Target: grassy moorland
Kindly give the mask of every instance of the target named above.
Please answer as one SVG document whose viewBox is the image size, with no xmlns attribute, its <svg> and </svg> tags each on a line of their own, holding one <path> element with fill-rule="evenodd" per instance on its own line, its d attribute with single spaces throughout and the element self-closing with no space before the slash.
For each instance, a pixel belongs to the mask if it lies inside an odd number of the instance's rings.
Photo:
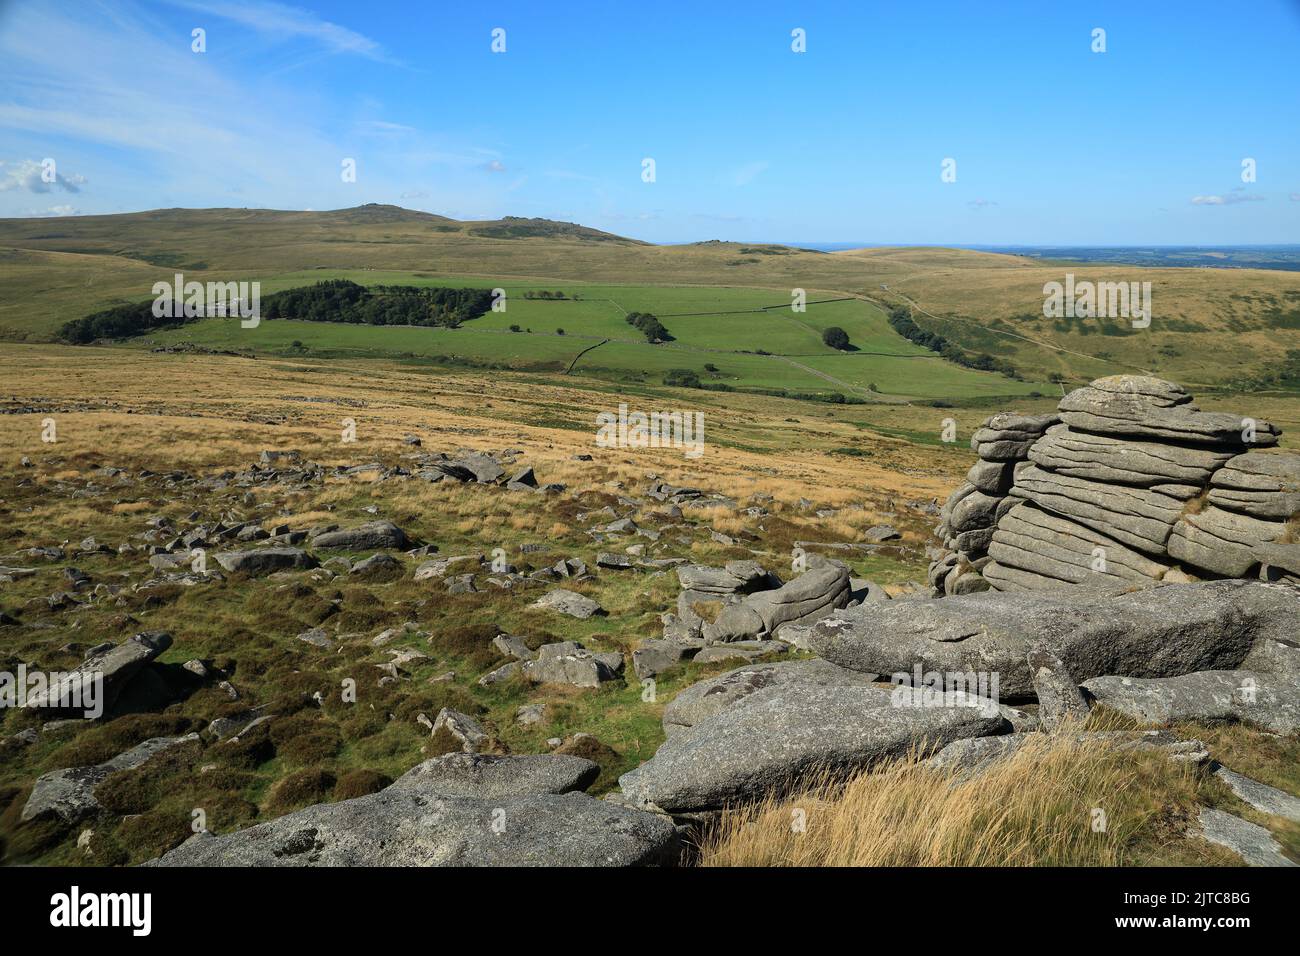
<svg viewBox="0 0 1300 956">
<path fill-rule="evenodd" d="M 8 863 L 139 863 L 185 839 L 196 806 L 217 833 L 272 818 L 306 804 L 370 793 L 445 746 L 416 721 L 447 706 L 474 715 L 491 731 L 496 752 L 560 752 L 589 756 L 603 767 L 597 794 L 660 745 L 662 708 L 681 688 L 734 664 L 688 665 L 661 675 L 650 700 L 631 671 L 598 690 L 477 681 L 502 663 L 489 641 L 500 632 L 525 635 L 530 645 L 565 639 L 624 653 L 655 634 L 678 589 L 673 573 L 601 571 L 572 587 L 598 600 L 609 616 L 579 621 L 529 607 L 538 592 L 486 589 L 460 595 L 410 576 L 370 581 L 324 571 L 178 585 L 151 571 L 140 538 L 161 518 L 178 528 L 228 515 L 274 530 L 388 518 L 445 556 L 504 550 L 524 570 L 610 548 L 588 534 L 601 511 L 640 493 L 652 476 L 726 495 L 727 501 L 667 523 L 642 508 L 636 521 L 664 533 L 643 541 L 645 557 L 676 556 L 711 564 L 746 557 L 782 569 L 795 541 L 861 541 L 865 528 L 888 521 L 903 539 L 872 551 L 838 553 L 859 573 L 896 590 L 923 577 L 933 518 L 924 505 L 946 494 L 974 459 L 967 446 L 939 442 L 940 416 L 952 416 L 964 438 L 990 409 L 874 404 L 833 407 L 765 396 L 680 390 L 544 374 L 429 367 L 376 359 L 262 358 L 88 347 L 9 345 L 0 354 L 7 395 L 0 418 L 0 554 L 35 571 L 6 585 L 0 609 L 13 617 L 0 658 L 74 667 L 86 647 L 139 630 L 168 630 L 176 641 L 159 661 L 168 669 L 198 659 L 228 678 L 239 699 L 210 681 L 155 711 L 47 730 L 26 747 L 6 747 L 0 766 L 0 852 Z M 960 788 L 906 761 L 863 778 L 844 793 L 820 790 L 729 820 L 704 846 L 705 863 L 1229 863 L 1232 858 L 1183 834 L 1197 804 L 1211 803 L 1267 825 L 1292 853 L 1299 849 L 1296 827 L 1252 813 L 1204 773 L 1140 755 L 1084 751 L 1027 753 L 1002 771 Z M 35 777 L 105 759 L 147 738 L 194 731 L 204 738 L 99 787 L 105 808 L 85 846 L 77 845 L 82 828 L 18 819 Z M 385 478 L 373 467 L 335 474 L 335 466 L 408 464 L 412 454 L 464 448 L 510 453 L 567 489 L 558 496 Z M 706 416 L 707 455 L 694 462 L 671 450 L 602 449 L 594 443 L 595 416 L 622 401 L 637 407 L 701 408 Z M 1181 727 L 1234 769 L 1294 791 L 1296 742 L 1240 727 Z M 200 482 L 248 469 L 263 450 L 294 450 L 327 468 L 324 481 L 212 486 Z M 207 740 L 211 720 L 265 706 L 277 719 L 233 746 Z M 56 611 L 45 605 L 73 565 L 110 595 Z M 87 536 L 111 550 L 47 560 L 24 554 L 28 548 L 76 547 Z M 1109 833 L 1094 840 L 1078 820 L 1100 801 L 1114 809 Z M 40 725 L 27 711 L 0 715 L 0 740 Z M 810 838 L 791 847 L 786 835 L 791 807 L 807 810 Z M 1292 405 L 1266 398 L 1253 407 L 1300 432 Z M 320 625 L 335 636 L 332 649 L 305 644 L 297 636 Z M 515 720 L 521 705 L 541 705 L 543 718 L 532 725 Z M 359 701 L 341 703 L 335 689 L 355 679 Z M 340 441 L 344 417 L 356 421 L 356 443 Z M 371 638 L 391 627 L 405 630 L 381 648 Z M 39 439 L 47 417 L 57 423 L 57 442 Z M 1047 410 L 1050 399 L 1026 399 L 1024 411 Z"/>
<path fill-rule="evenodd" d="M 595 566 L 600 551 L 711 564 L 746 558 L 783 571 L 797 542 L 816 542 L 896 594 L 924 579 L 936 508 L 974 461 L 967 438 L 994 411 L 1049 412 L 1065 385 L 1138 365 L 1192 387 L 1202 408 L 1254 415 L 1280 425 L 1285 447 L 1300 447 L 1300 399 L 1279 371 L 1295 348 L 1300 276 L 1276 272 L 1071 267 L 1078 276 L 1155 283 L 1153 329 L 1059 326 L 1041 317 L 1042 285 L 1065 267 L 1019 257 L 936 249 L 863 250 L 839 254 L 722 242 L 660 248 L 570 225 L 526 220 L 468 224 L 384 206 L 325 213 L 211 210 L 0 223 L 0 564 L 6 567 L 0 671 L 33 661 L 48 669 L 76 667 L 89 647 L 139 631 L 167 630 L 175 641 L 158 662 L 177 682 L 176 699 L 98 724 L 44 724 L 27 711 L 0 711 L 0 858 L 9 863 L 139 863 L 187 838 L 194 807 L 221 833 L 316 803 L 369 793 L 447 746 L 417 720 L 449 706 L 481 720 L 497 753 L 575 752 L 601 764 L 597 795 L 657 749 L 664 705 L 685 686 L 737 663 L 687 664 L 660 674 L 649 698 L 631 670 L 595 690 L 479 679 L 503 664 L 491 641 L 499 633 L 523 635 L 530 646 L 568 639 L 628 657 L 643 639 L 657 636 L 679 590 L 674 573 L 652 563 L 632 572 Z M 1197 805 L 1217 805 L 1268 827 L 1292 855 L 1300 851 L 1300 827 L 1253 814 L 1207 774 L 1141 754 L 1083 750 L 1027 751 L 1003 771 L 960 785 L 910 761 L 727 818 L 702 847 L 703 863 L 1230 863 L 1229 857 L 1185 834 Z M 371 579 L 350 575 L 347 564 L 255 578 L 233 573 L 194 581 L 151 565 L 151 548 L 177 531 L 224 522 L 279 536 L 378 518 L 390 520 L 443 557 L 504 552 L 523 575 L 577 557 L 596 573 L 569 586 L 600 602 L 608 615 L 580 621 L 532 607 L 537 590 L 489 585 L 464 593 L 413 576 L 415 557 L 398 556 L 403 573 Z M 369 285 L 504 287 L 509 305 L 451 329 L 265 320 L 255 329 L 213 318 L 115 343 L 74 347 L 51 342 L 61 323 L 113 305 L 139 302 L 176 270 L 198 280 L 260 279 L 264 295 L 334 277 Z M 195 732 L 202 737 L 99 788 L 103 811 L 88 828 L 19 819 L 36 777 L 101 761 L 151 737 Z M 629 407 L 703 412 L 706 455 L 693 461 L 679 451 L 597 447 L 596 415 Z M 1178 727 L 1233 769 L 1295 793 L 1297 743 L 1244 726 Z M 420 455 L 486 450 L 565 488 L 545 495 L 413 478 Z M 886 320 L 897 305 L 965 350 L 1012 361 L 1019 377 L 961 367 L 901 336 Z M 667 518 L 645 492 L 657 480 L 714 494 L 708 505 Z M 314 478 L 257 476 L 262 450 L 293 451 L 322 467 Z M 276 718 L 233 746 L 214 741 L 211 722 L 258 708 Z M 624 320 L 629 311 L 654 312 L 673 338 L 653 346 Z M 1120 801 L 1104 839 L 1090 838 L 1080 815 L 1110 797 Z M 612 542 L 597 530 L 615 512 L 649 532 Z M 664 374 L 678 368 L 733 391 L 665 387 Z M 787 836 L 791 809 L 810 810 L 808 838 L 792 846 Z M 830 325 L 846 330 L 853 349 L 838 352 L 821 341 Z M 842 404 L 760 393 L 775 389 L 852 399 Z M 900 539 L 869 546 L 868 528 L 893 525 Z M 184 677 L 195 660 L 230 685 Z M 315 627 L 329 632 L 329 648 L 298 639 Z M 808 290 L 807 312 L 788 309 L 794 287 Z M 341 702 L 336 688 L 354 680 L 358 701 Z M 536 723 L 517 720 L 521 705 L 540 707 Z M 321 562 L 366 556 L 321 551 Z M 58 440 L 41 440 L 50 419 Z"/>
<path fill-rule="evenodd" d="M 530 688 L 517 680 L 481 688 L 478 679 L 501 663 L 489 641 L 500 632 L 522 634 L 533 644 L 573 638 L 596 650 L 629 650 L 656 632 L 678 589 L 673 573 L 606 572 L 573 587 L 599 599 L 609 616 L 580 622 L 529 607 L 537 591 L 448 594 L 438 581 L 364 581 L 325 572 L 260 580 L 236 575 L 191 587 L 158 581 L 141 549 L 116 552 L 162 518 L 178 526 L 236 514 L 270 529 L 387 517 L 446 556 L 503 549 L 521 567 L 543 567 L 570 556 L 595 564 L 590 518 L 655 475 L 727 493 L 734 502 L 698 512 L 648 552 L 717 561 L 760 553 L 773 567 L 786 565 L 794 539 L 855 540 L 872 524 L 889 519 L 906 532 L 906 543 L 857 558 L 858 569 L 888 583 L 907 581 L 922 567 L 929 516 L 902 503 L 903 494 L 933 498 L 964 468 L 969 451 L 949 446 L 915 452 L 910 441 L 837 416 L 838 409 L 759 397 L 690 392 L 706 400 L 708 456 L 696 463 L 673 451 L 601 449 L 594 445 L 594 415 L 638 396 L 594 382 L 572 384 L 525 375 L 416 368 L 379 362 L 295 361 L 50 346 L 9 346 L 0 356 L 6 381 L 15 383 L 0 423 L 6 455 L 0 479 L 4 563 L 33 565 L 25 550 L 95 539 L 115 550 L 44 562 L 6 586 L 2 608 L 20 621 L 4 638 L 3 662 L 38 661 L 47 668 L 73 667 L 82 648 L 138 630 L 168 630 L 176 640 L 160 661 L 171 668 L 200 659 L 228 676 L 238 700 L 210 684 L 159 711 L 122 716 L 98 726 L 65 726 L 5 755 L 0 768 L 0 839 L 7 861 L 137 863 L 184 839 L 192 807 L 203 807 L 219 832 L 278 815 L 303 804 L 368 792 L 439 750 L 415 718 L 452 706 L 491 726 L 499 752 L 546 752 L 551 738 L 603 765 L 598 792 L 655 751 L 663 705 L 679 688 L 729 665 L 688 666 L 661 678 L 653 701 L 632 674 L 597 692 Z M 214 719 L 259 706 L 278 714 L 272 728 L 222 751 L 178 752 L 111 783 L 113 822 L 96 826 L 89 857 L 75 845 L 79 830 L 18 819 L 36 775 L 104 759 L 149 737 L 200 730 Z M 325 466 L 404 462 L 413 452 L 402 437 L 419 434 L 427 451 L 510 447 L 546 481 L 568 486 L 560 498 L 481 487 L 386 480 L 367 470 L 306 486 L 289 482 L 213 491 L 191 482 L 253 465 L 262 449 L 295 450 Z M 118 593 L 60 613 L 44 607 L 69 565 Z M 331 651 L 305 645 L 296 636 L 322 623 L 341 636 Z M 30 713 L 7 711 L 0 720 L 0 739 L 37 725 Z M 397 682 L 378 684 L 393 651 L 409 653 Z M 545 720 L 526 727 L 513 718 L 524 702 L 545 707 Z M 358 704 L 343 706 L 331 691 L 349 677 L 359 684 Z M 751 498 L 771 494 L 766 523 L 743 513 Z M 410 626 L 383 649 L 370 642 L 379 631 Z M 356 444 L 340 442 L 341 418 L 356 421 Z M 57 442 L 39 440 L 46 418 L 57 422 Z M 314 690 L 331 699 L 321 708 L 303 706 Z M 714 541 L 715 530 L 749 546 Z"/>
<path fill-rule="evenodd" d="M 830 254 L 778 246 L 715 242 L 658 247 L 569 224 L 532 220 L 462 222 L 383 205 L 320 213 L 255 210 L 173 210 L 50 221 L 0 220 L 0 338 L 48 341 L 63 322 L 119 303 L 144 301 L 153 282 L 182 270 L 190 279 L 261 280 L 267 293 L 315 277 L 349 275 L 362 281 L 456 280 L 507 288 L 578 289 L 578 283 L 601 283 L 622 309 L 707 312 L 710 304 L 743 307 L 788 303 L 791 288 L 809 289 L 810 297 L 863 296 L 884 307 L 909 305 L 918 324 L 973 353 L 986 353 L 1011 362 L 1026 382 L 1041 382 L 1055 375 L 1075 384 L 1105 374 L 1143 370 L 1201 388 L 1224 385 L 1295 389 L 1292 368 L 1300 345 L 1300 274 L 1273 270 L 1146 268 L 1107 264 L 1071 264 L 1011 255 L 933 248 L 869 249 Z M 1120 320 L 1062 321 L 1042 316 L 1044 282 L 1061 281 L 1068 270 L 1081 281 L 1151 281 L 1154 316 L 1150 329 L 1134 330 Z M 815 371 L 863 386 L 875 380 L 843 355 L 817 359 L 793 323 L 758 329 L 744 315 L 707 322 L 708 331 L 688 331 L 696 348 L 812 352 Z M 575 333 L 617 317 L 612 304 L 608 314 L 571 309 Z M 640 370 L 644 355 L 613 350 L 605 361 L 614 370 Z M 862 352 L 905 353 L 863 328 Z M 558 361 L 555 351 L 536 339 L 537 362 Z M 553 317 L 545 310 L 533 325 L 535 335 Z M 475 357 L 491 349 L 462 342 Z M 530 324 L 521 313 L 505 323 Z M 817 328 L 812 309 L 805 324 Z"/>
</svg>

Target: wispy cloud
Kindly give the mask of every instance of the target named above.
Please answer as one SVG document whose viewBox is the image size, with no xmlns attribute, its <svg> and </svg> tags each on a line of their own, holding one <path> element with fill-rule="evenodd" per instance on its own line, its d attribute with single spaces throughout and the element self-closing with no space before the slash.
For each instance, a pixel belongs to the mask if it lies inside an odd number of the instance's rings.
<svg viewBox="0 0 1300 956">
<path fill-rule="evenodd" d="M 479 169 L 491 173 L 502 173 L 506 172 L 506 166 L 499 160 L 493 159 L 479 165 Z"/>
<path fill-rule="evenodd" d="M 745 164 L 731 171 L 729 177 L 731 184 L 737 187 L 742 187 L 750 184 L 762 173 L 769 168 L 770 164 L 766 161 L 754 161 Z"/>
<path fill-rule="evenodd" d="M 174 6 L 232 21 L 262 33 L 279 38 L 299 38 L 311 41 L 334 53 L 359 55 L 382 62 L 393 62 L 380 43 L 360 33 L 322 18 L 309 10 L 273 2 L 253 2 L 249 0 L 167 0 Z"/>
<path fill-rule="evenodd" d="M 415 128 L 408 125 L 393 122 L 378 120 L 369 120 L 361 122 L 358 126 L 359 131 L 366 134 L 388 135 L 415 132 Z"/>
<path fill-rule="evenodd" d="M 80 214 L 80 210 L 70 205 L 64 204 L 60 204 L 41 210 L 27 210 L 23 213 L 23 217 L 32 218 L 48 218 L 78 215 Z"/>
<path fill-rule="evenodd" d="M 192 52 L 187 34 L 161 28 L 153 13 L 125 0 L 119 5 L 67 9 L 22 3 L 6 10 L 0 46 L 0 140 L 10 144 L 9 166 L 0 166 L 0 215 L 60 214 L 26 209 L 18 197 L 29 193 L 76 192 L 89 179 L 97 185 L 88 212 L 173 205 L 219 205 L 237 190 L 247 204 L 289 208 L 334 208 L 370 202 L 392 202 L 403 191 L 427 190 L 430 205 L 493 203 L 507 184 L 476 169 L 498 154 L 453 135 L 431 134 L 386 113 L 385 103 L 363 95 L 342 104 L 324 87 L 269 81 L 265 70 L 275 64 L 260 51 L 220 51 L 213 41 L 221 22 L 209 26 L 207 54 Z M 250 16 L 257 10 L 288 17 L 294 8 L 242 2 L 180 5 Z M 299 16 L 299 28 L 334 49 L 366 51 L 372 47 L 329 30 L 308 30 Z M 63 176 L 43 183 L 39 158 L 53 155 Z M 354 184 L 340 181 L 340 162 L 355 157 L 360 174 Z M 229 25 L 229 32 L 249 36 L 249 29 Z M 436 186 L 429 181 L 431 165 L 439 167 Z M 472 184 L 485 184 L 481 196 Z"/>
<path fill-rule="evenodd" d="M 999 205 L 996 201 L 981 198 L 968 201 L 968 206 L 975 208 L 983 208 Z"/>
<path fill-rule="evenodd" d="M 1190 201 L 1193 205 L 1214 206 L 1231 205 L 1246 202 L 1254 202 L 1265 201 L 1265 196 L 1234 191 L 1224 195 L 1200 195 L 1192 197 Z"/>
</svg>

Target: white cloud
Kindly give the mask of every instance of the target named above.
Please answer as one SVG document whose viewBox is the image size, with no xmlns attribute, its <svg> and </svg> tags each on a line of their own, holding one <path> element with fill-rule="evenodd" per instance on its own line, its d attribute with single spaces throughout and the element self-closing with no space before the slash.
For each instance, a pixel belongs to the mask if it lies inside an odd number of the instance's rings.
<svg viewBox="0 0 1300 956">
<path fill-rule="evenodd" d="M 70 205 L 64 204 L 60 204 L 41 210 L 27 210 L 22 215 L 27 218 L 45 218 L 80 215 L 80 210 Z"/>
<path fill-rule="evenodd" d="M 1261 195 L 1247 194 L 1240 192 L 1233 192 L 1226 195 L 1202 195 L 1194 196 L 1191 200 L 1191 204 L 1212 206 L 1229 205 L 1245 202 L 1251 202 L 1264 201 L 1265 197 Z"/>
<path fill-rule="evenodd" d="M 492 173 L 502 173 L 506 171 L 505 165 L 497 159 L 493 159 L 480 165 L 479 169 Z"/>
<path fill-rule="evenodd" d="M 23 190 L 34 193 L 49 193 L 56 185 L 68 192 L 75 193 L 80 192 L 80 187 L 87 182 L 86 177 L 79 174 L 66 175 L 57 170 L 57 163 L 50 167 L 53 177 L 52 181 L 45 173 L 46 166 L 34 160 L 23 160 L 16 163 L 0 163 L 0 191 Z"/>
</svg>

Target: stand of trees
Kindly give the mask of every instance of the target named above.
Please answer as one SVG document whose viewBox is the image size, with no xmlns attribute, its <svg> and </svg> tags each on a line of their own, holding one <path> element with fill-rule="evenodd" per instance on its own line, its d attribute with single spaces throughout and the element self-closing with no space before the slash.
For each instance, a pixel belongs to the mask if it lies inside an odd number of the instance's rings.
<svg viewBox="0 0 1300 956">
<path fill-rule="evenodd" d="M 632 325 L 644 334 L 648 342 L 655 344 L 672 340 L 673 338 L 666 328 L 662 325 L 656 316 L 650 313 L 636 312 L 629 312 L 625 318 L 628 324 Z"/>
<path fill-rule="evenodd" d="M 288 290 L 265 297 L 262 307 L 262 319 L 292 319 L 374 325 L 399 325 L 457 327 L 464 321 L 478 317 L 491 309 L 492 293 L 487 289 L 459 289 L 440 287 L 384 286 L 364 287 L 350 280 L 324 280 L 311 286 Z"/>
<path fill-rule="evenodd" d="M 488 311 L 492 304 L 492 292 L 486 289 L 401 286 L 363 286 L 348 280 L 336 279 L 271 294 L 262 299 L 260 317 L 264 319 L 284 319 L 376 325 L 401 325 L 455 327 Z M 114 307 L 65 323 L 59 333 L 61 339 L 72 344 L 85 344 L 101 339 L 119 339 L 133 337 L 156 329 L 174 327 L 196 319 L 168 315 L 154 316 L 151 301 Z"/>
<path fill-rule="evenodd" d="M 143 303 L 118 306 L 67 322 L 59 330 L 59 339 L 72 344 L 87 344 L 100 339 L 116 339 L 132 337 L 152 330 L 180 325 L 188 320 L 183 317 L 164 316 L 155 318 L 152 311 L 153 301 Z"/>
</svg>

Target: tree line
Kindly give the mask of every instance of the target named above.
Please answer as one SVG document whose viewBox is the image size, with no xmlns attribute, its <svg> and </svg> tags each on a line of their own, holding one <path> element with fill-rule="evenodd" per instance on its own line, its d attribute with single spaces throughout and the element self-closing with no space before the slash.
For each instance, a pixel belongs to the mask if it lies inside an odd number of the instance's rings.
<svg viewBox="0 0 1300 956">
<path fill-rule="evenodd" d="M 368 287 L 346 280 L 324 280 L 311 286 L 281 291 L 266 297 L 262 310 L 263 319 L 289 319 L 356 324 L 456 327 L 489 311 L 493 300 L 491 290 L 486 289 L 379 285 Z"/>
<path fill-rule="evenodd" d="M 945 359 L 961 366 L 977 370 L 998 372 L 1012 379 L 1019 379 L 1020 375 L 1013 364 L 984 353 L 971 354 L 938 334 L 921 328 L 912 318 L 910 309 L 906 306 L 896 305 L 889 310 L 888 322 L 895 331 L 912 342 L 938 354 Z"/>
<path fill-rule="evenodd" d="M 493 300 L 491 291 L 486 289 L 381 285 L 368 287 L 343 279 L 330 279 L 307 286 L 282 291 L 263 297 L 260 318 L 349 323 L 353 324 L 434 326 L 454 328 L 489 311 Z M 187 317 L 168 314 L 156 316 L 151 301 L 117 306 L 65 323 L 58 334 L 62 340 L 74 344 L 84 344 L 103 339 L 122 339 L 165 328 L 175 327 L 204 316 Z"/>
</svg>

